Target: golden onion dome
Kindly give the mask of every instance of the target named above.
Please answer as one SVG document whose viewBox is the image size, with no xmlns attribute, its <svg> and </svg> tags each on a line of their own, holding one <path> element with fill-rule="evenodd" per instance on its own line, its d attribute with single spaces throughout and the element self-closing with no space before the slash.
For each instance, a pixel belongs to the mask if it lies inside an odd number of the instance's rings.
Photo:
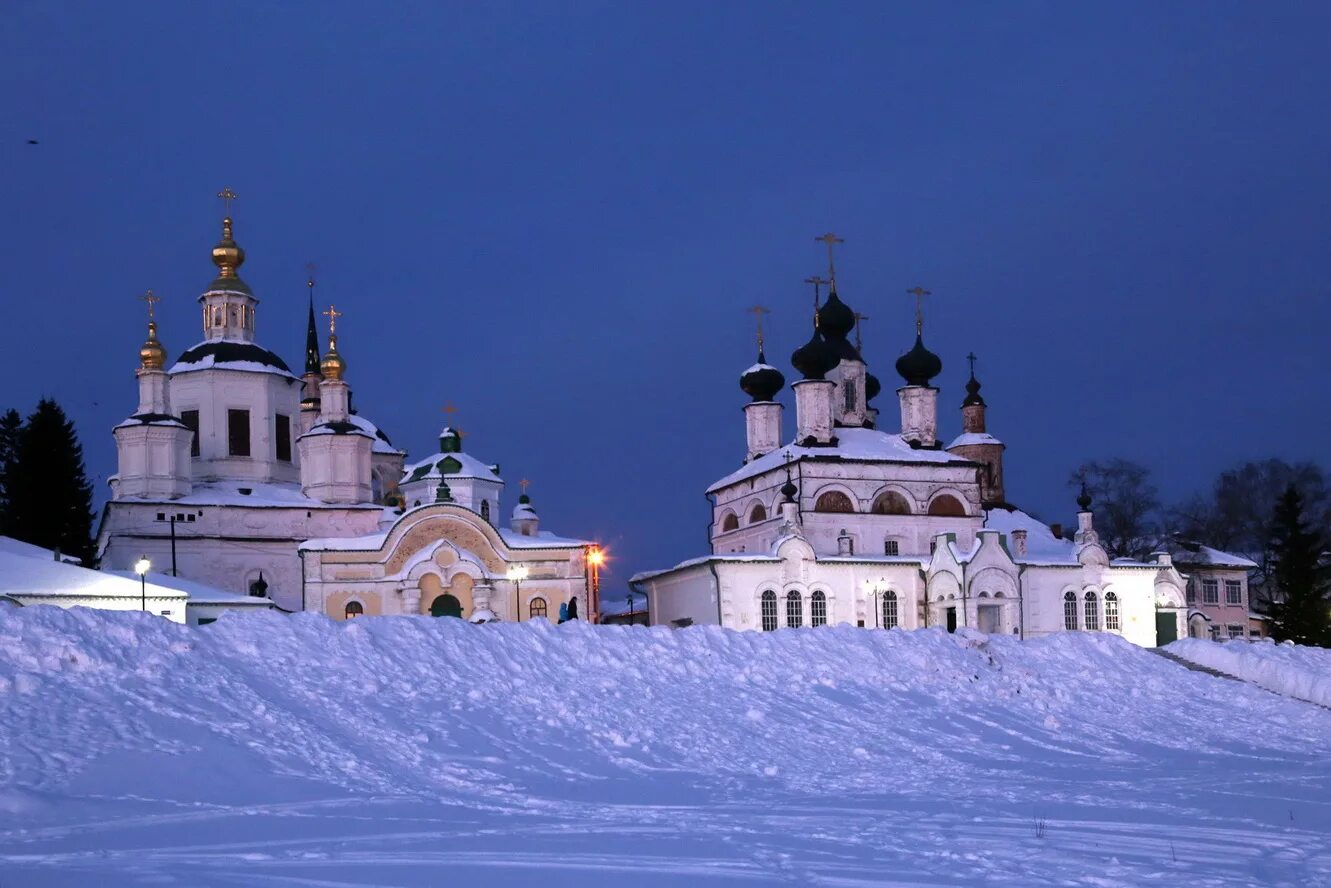
<svg viewBox="0 0 1331 888">
<path fill-rule="evenodd" d="M 341 380 L 345 372 L 345 361 L 337 350 L 336 334 L 332 334 L 330 338 L 329 349 L 320 362 L 320 370 L 324 378 L 331 380 Z"/>
<path fill-rule="evenodd" d="M 148 330 L 148 338 L 141 347 L 140 352 L 141 368 L 147 370 L 160 370 L 164 368 L 167 356 L 166 350 L 157 337 L 157 327 L 155 321 L 149 321 Z"/>
<path fill-rule="evenodd" d="M 245 251 L 234 241 L 232 233 L 232 220 L 229 216 L 223 219 L 223 232 L 222 239 L 212 248 L 212 260 L 219 269 L 219 276 L 223 278 L 237 277 L 237 270 L 243 263 L 245 259 Z"/>
</svg>

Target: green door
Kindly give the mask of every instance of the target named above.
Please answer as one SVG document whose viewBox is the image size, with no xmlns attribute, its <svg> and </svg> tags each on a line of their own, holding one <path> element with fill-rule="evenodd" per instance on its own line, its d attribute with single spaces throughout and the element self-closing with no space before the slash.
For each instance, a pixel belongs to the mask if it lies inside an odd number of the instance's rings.
<svg viewBox="0 0 1331 888">
<path fill-rule="evenodd" d="M 1171 642 L 1177 640 L 1177 621 L 1175 612 L 1169 611 L 1157 611 L 1156 618 L 1157 646 L 1162 646 Z"/>
<path fill-rule="evenodd" d="M 460 601 L 450 594 L 446 593 L 437 597 L 432 603 L 430 609 L 431 615 L 437 617 L 450 617 L 461 618 L 462 612 Z"/>
</svg>

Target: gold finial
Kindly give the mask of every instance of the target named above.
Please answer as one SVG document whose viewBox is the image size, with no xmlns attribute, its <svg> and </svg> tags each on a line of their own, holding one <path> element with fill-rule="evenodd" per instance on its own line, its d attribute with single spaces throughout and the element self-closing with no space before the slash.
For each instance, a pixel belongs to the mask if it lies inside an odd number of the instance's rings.
<svg viewBox="0 0 1331 888">
<path fill-rule="evenodd" d="M 815 238 L 815 240 L 825 243 L 828 251 L 829 265 L 829 282 L 832 292 L 836 291 L 835 276 L 834 255 L 833 253 L 835 244 L 844 243 L 844 239 L 837 236 L 833 233 L 829 232 Z"/>
<path fill-rule="evenodd" d="M 157 327 L 154 316 L 154 304 L 161 299 L 150 289 L 144 295 L 137 297 L 147 303 L 148 311 L 148 337 L 140 350 L 141 370 L 162 370 L 166 360 L 166 353 L 164 348 L 157 338 Z"/>
<path fill-rule="evenodd" d="M 919 286 L 906 290 L 907 294 L 915 297 L 915 315 L 917 336 L 922 335 L 923 318 L 922 313 L 922 297 L 932 295 L 931 291 L 925 289 Z"/>
<path fill-rule="evenodd" d="M 817 276 L 804 279 L 804 283 L 812 284 L 814 288 L 814 327 L 817 328 L 818 324 L 818 311 L 820 307 L 821 293 L 821 286 L 828 284 L 830 282 Z"/>
<path fill-rule="evenodd" d="M 325 379 L 341 380 L 345 372 L 345 362 L 337 350 L 336 320 L 345 314 L 336 310 L 335 305 L 330 304 L 330 309 L 321 313 L 329 319 L 329 328 L 330 332 L 328 352 L 323 358 L 320 364 L 320 369 Z"/>
<path fill-rule="evenodd" d="M 760 354 L 764 351 L 763 315 L 770 314 L 770 309 L 760 305 L 755 305 L 745 310 L 755 316 L 757 332 L 757 343 Z"/>
<path fill-rule="evenodd" d="M 237 198 L 237 194 L 228 186 L 218 192 L 217 197 L 222 199 L 224 208 L 224 216 L 231 217 L 230 208 L 231 202 Z"/>
<path fill-rule="evenodd" d="M 244 263 L 245 253 L 234 241 L 230 211 L 230 203 L 238 196 L 228 186 L 219 191 L 217 196 L 223 200 L 224 210 L 223 228 L 221 241 L 212 249 L 212 260 L 219 269 L 219 276 L 223 278 L 238 278 L 237 269 Z"/>
<path fill-rule="evenodd" d="M 857 311 L 852 313 L 855 320 L 856 352 L 862 352 L 861 321 L 869 319 L 868 316 L 862 314 Z"/>
</svg>

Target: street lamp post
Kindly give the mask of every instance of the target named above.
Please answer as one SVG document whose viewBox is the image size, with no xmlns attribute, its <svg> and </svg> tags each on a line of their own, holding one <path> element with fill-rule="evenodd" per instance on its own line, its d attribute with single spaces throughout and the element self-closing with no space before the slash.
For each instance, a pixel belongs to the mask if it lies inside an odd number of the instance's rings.
<svg viewBox="0 0 1331 888">
<path fill-rule="evenodd" d="M 134 571 L 140 576 L 141 584 L 141 609 L 146 613 L 146 575 L 151 567 L 151 563 L 145 555 L 134 563 Z"/>
<path fill-rule="evenodd" d="M 628 600 L 628 625 L 634 625 L 634 618 L 635 614 L 634 609 L 634 592 L 630 589 L 627 596 Z"/>
<path fill-rule="evenodd" d="M 590 569 L 590 587 L 588 621 L 599 622 L 600 611 L 599 606 L 599 576 L 600 568 L 605 560 L 605 553 L 599 545 L 592 545 L 589 549 L 586 556 L 587 563 Z"/>
<path fill-rule="evenodd" d="M 515 622 L 521 622 L 521 594 L 520 592 L 521 582 L 529 576 L 529 570 L 526 565 L 515 564 L 509 566 L 507 570 L 507 578 L 514 583 L 515 591 Z"/>
</svg>

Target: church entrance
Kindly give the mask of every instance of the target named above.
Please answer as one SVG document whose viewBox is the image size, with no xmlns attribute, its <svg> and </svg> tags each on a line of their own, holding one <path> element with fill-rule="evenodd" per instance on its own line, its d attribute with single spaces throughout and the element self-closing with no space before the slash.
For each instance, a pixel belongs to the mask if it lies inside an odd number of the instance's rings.
<svg viewBox="0 0 1331 888">
<path fill-rule="evenodd" d="M 1000 606 L 994 605 L 982 605 L 977 608 L 977 626 L 978 630 L 987 634 L 997 634 L 1000 630 Z"/>
<path fill-rule="evenodd" d="M 430 607 L 430 614 L 435 617 L 462 617 L 462 607 L 459 599 L 450 594 L 446 593 L 435 598 Z"/>
<path fill-rule="evenodd" d="M 1156 615 L 1156 632 L 1157 636 L 1156 643 L 1158 647 L 1177 640 L 1177 622 L 1176 611 L 1163 611 L 1157 610 Z"/>
<path fill-rule="evenodd" d="M 955 632 L 957 625 L 957 615 L 955 607 L 948 607 L 946 610 L 946 628 L 949 633 Z"/>
</svg>

